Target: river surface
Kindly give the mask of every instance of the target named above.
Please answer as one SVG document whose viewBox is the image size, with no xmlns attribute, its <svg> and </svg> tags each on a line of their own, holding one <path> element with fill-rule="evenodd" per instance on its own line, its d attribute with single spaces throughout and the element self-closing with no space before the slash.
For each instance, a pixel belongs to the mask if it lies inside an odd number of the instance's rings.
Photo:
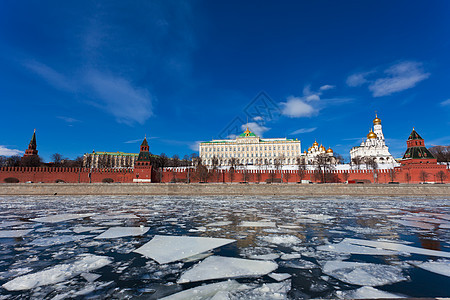
<svg viewBox="0 0 450 300">
<path fill-rule="evenodd" d="M 50 197 L 23 196 L 19 197 L 0 197 L 0 299 L 89 299 L 157 299 L 169 296 L 168 299 L 260 299 L 450 297 L 450 198 L 360 197 L 327 197 L 207 196 L 60 196 Z M 152 243 L 153 252 L 139 251 Z M 185 237 L 203 237 L 202 242 Z M 196 250 L 200 244 L 208 249 Z"/>
</svg>

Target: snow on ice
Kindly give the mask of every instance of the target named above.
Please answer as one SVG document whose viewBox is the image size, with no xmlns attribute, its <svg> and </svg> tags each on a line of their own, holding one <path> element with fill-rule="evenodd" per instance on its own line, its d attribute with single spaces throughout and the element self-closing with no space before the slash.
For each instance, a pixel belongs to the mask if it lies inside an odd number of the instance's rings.
<svg viewBox="0 0 450 300">
<path fill-rule="evenodd" d="M 216 296 L 220 292 L 224 292 L 226 296 L 231 291 L 239 289 L 245 288 L 245 285 L 243 285 L 234 280 L 227 280 L 229 281 L 220 282 L 201 286 L 182 291 L 172 295 L 160 299 L 163 300 L 183 300 L 187 299 L 196 300 L 203 300 L 211 299 Z M 222 293 L 219 294 L 222 295 Z"/>
<path fill-rule="evenodd" d="M 22 237 L 26 235 L 30 232 L 32 231 L 32 229 L 28 229 L 26 230 L 0 230 L 0 238 L 13 238 Z"/>
<path fill-rule="evenodd" d="M 90 217 L 94 215 L 93 213 L 87 213 L 85 214 L 67 214 L 53 215 L 31 219 L 30 218 L 31 221 L 49 223 L 56 223 L 70 220 L 83 218 Z"/>
<path fill-rule="evenodd" d="M 137 236 L 145 234 L 149 229 L 149 227 L 145 227 L 141 226 L 143 227 L 114 227 L 110 228 L 106 231 L 94 238 L 97 239 L 107 239 L 124 237 L 131 236 Z"/>
<path fill-rule="evenodd" d="M 235 242 L 235 240 L 229 239 L 200 237 L 180 236 L 166 236 L 156 235 L 153 239 L 134 251 L 141 254 L 146 257 L 151 258 L 158 262 L 159 264 L 163 264 L 180 260 L 199 254 L 230 243 Z"/>
<path fill-rule="evenodd" d="M 252 277 L 265 275 L 275 270 L 279 267 L 276 263 L 269 261 L 261 261 L 219 256 L 210 256 L 200 263 L 183 273 L 177 282 L 182 283 L 201 281 L 214 279 L 229 278 Z"/>
<path fill-rule="evenodd" d="M 436 261 L 418 262 L 408 262 L 411 264 L 418 267 L 431 272 L 445 276 L 450 277 L 450 261 L 448 260 L 440 260 Z"/>
<path fill-rule="evenodd" d="M 84 255 L 80 255 L 78 260 L 77 260 L 71 264 L 61 264 L 42 271 L 17 277 L 1 286 L 9 291 L 15 291 L 26 290 L 45 285 L 53 284 L 64 281 L 85 272 L 88 272 L 105 266 L 111 263 L 111 259 L 107 257 L 88 254 Z"/>
</svg>

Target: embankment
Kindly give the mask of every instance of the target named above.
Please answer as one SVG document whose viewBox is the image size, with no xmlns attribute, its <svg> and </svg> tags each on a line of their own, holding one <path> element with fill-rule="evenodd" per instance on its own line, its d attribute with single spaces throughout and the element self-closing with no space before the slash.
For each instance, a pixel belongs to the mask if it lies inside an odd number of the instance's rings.
<svg viewBox="0 0 450 300">
<path fill-rule="evenodd" d="M 400 184 L 396 185 L 388 184 L 366 184 L 362 185 L 328 184 L 216 184 L 212 183 L 206 184 L 161 184 L 155 183 L 151 184 L 145 183 L 118 183 L 102 184 L 98 183 L 90 184 L 78 183 L 80 184 L 62 183 L 19 183 L 17 184 L 0 184 L 0 195 L 187 195 L 286 195 L 309 196 L 329 196 L 341 195 L 364 196 L 437 196 L 450 197 L 450 185 L 430 184 Z"/>
</svg>

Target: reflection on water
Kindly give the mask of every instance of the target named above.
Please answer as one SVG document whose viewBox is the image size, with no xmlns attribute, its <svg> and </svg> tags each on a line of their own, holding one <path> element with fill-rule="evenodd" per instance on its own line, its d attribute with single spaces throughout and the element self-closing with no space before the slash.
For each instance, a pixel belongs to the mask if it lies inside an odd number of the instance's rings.
<svg viewBox="0 0 450 300">
<path fill-rule="evenodd" d="M 241 288 L 224 292 L 228 298 L 288 298 L 292 299 L 313 297 L 334 298 L 354 298 L 385 293 L 414 297 L 450 296 L 450 291 L 446 288 L 450 283 L 450 277 L 415 266 L 421 262 L 436 261 L 439 268 L 449 263 L 450 231 L 450 199 L 367 197 L 221 197 L 81 196 L 77 197 L 0 197 L 0 286 L 17 278 L 25 281 L 27 274 L 33 274 L 62 265 L 73 265 L 82 255 L 98 255 L 111 259 L 111 263 L 95 270 L 75 273 L 61 281 L 19 291 L 0 289 L 0 298 L 57 298 L 96 297 L 132 298 L 140 296 L 155 299 L 205 284 L 219 283 L 227 279 L 184 284 L 176 284 L 181 275 L 205 259 L 204 255 L 199 261 L 177 262 L 161 265 L 132 251 L 151 240 L 154 235 L 194 236 L 233 239 L 237 242 L 213 250 L 213 255 L 253 259 L 269 259 L 279 264 L 276 273 L 286 273 L 286 276 L 258 276 L 238 279 L 235 285 L 225 284 L 230 289 L 236 285 Z M 443 256 L 428 256 L 420 254 L 397 252 L 387 255 L 368 255 L 355 252 L 355 245 L 341 244 L 349 252 L 317 250 L 322 245 L 338 245 L 346 238 L 394 242 L 398 244 L 445 252 Z M 145 235 L 106 239 L 94 239 L 108 228 L 117 227 L 150 227 Z M 54 215 L 92 213 L 89 217 L 69 219 L 54 223 L 30 221 L 30 219 Z M 81 226 L 103 228 L 78 233 L 72 230 Z M 7 237 L 25 229 L 33 229 L 21 237 Z M 51 246 L 41 246 L 33 240 L 43 238 Z M 281 283 L 273 278 L 282 278 Z"/>
</svg>

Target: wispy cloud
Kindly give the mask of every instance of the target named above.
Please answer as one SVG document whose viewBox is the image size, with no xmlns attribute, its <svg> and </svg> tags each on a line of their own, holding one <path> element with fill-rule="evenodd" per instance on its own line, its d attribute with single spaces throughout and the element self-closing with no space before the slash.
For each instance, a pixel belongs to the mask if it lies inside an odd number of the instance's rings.
<svg viewBox="0 0 450 300">
<path fill-rule="evenodd" d="M 135 139 L 126 141 L 123 143 L 127 144 L 130 144 L 139 143 L 143 141 L 145 139 L 143 138 L 138 138 L 140 139 Z M 147 140 L 155 139 L 158 137 L 146 137 Z"/>
<path fill-rule="evenodd" d="M 443 106 L 450 106 L 450 99 L 448 99 L 446 100 L 441 102 L 440 105 Z"/>
<path fill-rule="evenodd" d="M 294 135 L 298 134 L 309 133 L 314 131 L 318 128 L 316 127 L 312 127 L 314 128 L 302 128 L 294 131 L 290 133 L 290 135 Z"/>
<path fill-rule="evenodd" d="M 392 66 L 383 72 L 388 76 L 376 80 L 369 85 L 369 89 L 372 93 L 374 97 L 378 97 L 390 95 L 394 93 L 402 91 L 414 87 L 418 83 L 426 79 L 430 76 L 430 73 L 424 72 L 423 68 L 421 63 L 407 61 L 409 62 L 403 62 Z"/>
<path fill-rule="evenodd" d="M 67 123 L 71 124 L 73 123 L 82 122 L 79 120 L 74 118 L 62 116 L 57 116 L 57 118 L 62 120 L 66 122 Z"/>
<path fill-rule="evenodd" d="M 32 60 L 24 62 L 24 66 L 30 70 L 34 73 L 38 75 L 43 79 L 50 85 L 55 88 L 61 90 L 72 92 L 76 90 L 76 88 L 72 82 L 62 74 L 58 72 L 52 68 L 42 63 Z"/>
<path fill-rule="evenodd" d="M 362 86 L 360 85 L 368 84 L 368 88 L 372 93 L 372 97 L 379 97 L 386 96 L 412 88 L 422 81 L 426 79 L 430 76 L 430 73 L 424 71 L 423 64 L 419 62 L 411 61 L 404 61 L 392 65 L 380 74 L 379 71 L 373 71 L 357 73 L 351 75 L 347 78 L 346 82 L 348 86 L 353 87 Z"/>
<path fill-rule="evenodd" d="M 24 152 L 17 149 L 10 149 L 5 146 L 1 145 L 0 146 L 0 156 L 9 156 L 20 155 Z"/>
<path fill-rule="evenodd" d="M 300 97 L 295 97 L 291 96 L 289 97 L 288 97 L 286 102 L 284 102 L 280 103 L 280 104 L 282 108 L 282 114 L 284 115 L 292 118 L 309 117 L 317 113 L 319 111 L 316 109 L 311 105 L 307 103 Z"/>
<path fill-rule="evenodd" d="M 199 146 L 201 142 L 202 141 L 196 141 L 189 143 L 189 148 L 193 151 L 197 151 L 195 152 L 199 151 Z"/>
<path fill-rule="evenodd" d="M 356 73 L 349 76 L 346 81 L 346 84 L 351 87 L 355 87 L 360 86 L 364 84 L 369 81 L 365 78 L 369 75 L 374 72 L 370 71 L 372 72 L 366 72 Z"/>
<path fill-rule="evenodd" d="M 323 91 L 333 89 L 336 87 L 333 85 L 329 85 L 327 84 L 322 86 L 321 85 L 320 90 Z"/>
<path fill-rule="evenodd" d="M 152 104 L 153 98 L 151 94 L 145 89 L 135 87 L 126 79 L 119 77 L 94 71 L 90 71 L 86 77 L 86 83 L 94 93 L 99 102 L 97 104 L 108 112 L 115 116 L 118 122 L 129 124 L 136 122 L 143 124 L 152 114 Z"/>
<path fill-rule="evenodd" d="M 248 122 L 250 123 L 242 124 L 241 126 L 241 130 L 243 130 L 243 131 L 248 127 L 250 131 L 254 132 L 256 135 L 262 137 L 264 133 L 271 129 L 270 128 L 263 126 L 255 122 Z"/>
</svg>

